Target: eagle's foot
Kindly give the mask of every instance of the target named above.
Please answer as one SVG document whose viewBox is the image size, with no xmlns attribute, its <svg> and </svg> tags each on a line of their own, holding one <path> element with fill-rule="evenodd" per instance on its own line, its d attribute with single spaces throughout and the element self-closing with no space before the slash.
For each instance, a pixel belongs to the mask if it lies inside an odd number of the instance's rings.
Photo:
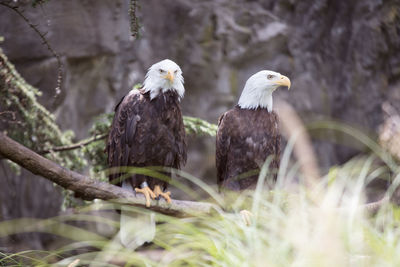
<svg viewBox="0 0 400 267">
<path fill-rule="evenodd" d="M 147 187 L 139 188 L 135 188 L 135 192 L 144 194 L 144 195 L 146 199 L 146 207 L 150 207 L 151 200 L 150 199 L 150 198 L 155 199 L 156 197 L 155 193 L 149 188 L 151 187 L 145 186 Z"/>
<path fill-rule="evenodd" d="M 168 202 L 166 203 L 171 203 L 171 200 L 170 195 L 171 195 L 170 191 L 165 192 L 164 193 L 161 189 L 159 185 L 156 185 L 154 189 L 154 192 L 157 198 L 159 198 L 159 196 L 161 196 Z"/>
<path fill-rule="evenodd" d="M 249 211 L 245 210 L 241 210 L 240 213 L 242 219 L 246 226 L 250 226 L 251 224 L 251 219 L 253 216 L 253 214 Z"/>
</svg>

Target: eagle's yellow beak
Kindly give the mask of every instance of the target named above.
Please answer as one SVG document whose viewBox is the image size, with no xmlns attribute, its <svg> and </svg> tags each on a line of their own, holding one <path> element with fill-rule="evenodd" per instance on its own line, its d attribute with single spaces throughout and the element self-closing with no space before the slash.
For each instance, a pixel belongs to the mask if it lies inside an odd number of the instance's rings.
<svg viewBox="0 0 400 267">
<path fill-rule="evenodd" d="M 167 79 L 172 83 L 174 80 L 174 76 L 173 72 L 169 71 L 168 71 L 167 75 L 164 77 Z"/>
<path fill-rule="evenodd" d="M 288 88 L 289 89 L 290 89 L 291 83 L 288 77 L 287 77 L 283 75 L 282 74 L 279 80 L 274 83 L 281 86 L 287 86 Z"/>
</svg>

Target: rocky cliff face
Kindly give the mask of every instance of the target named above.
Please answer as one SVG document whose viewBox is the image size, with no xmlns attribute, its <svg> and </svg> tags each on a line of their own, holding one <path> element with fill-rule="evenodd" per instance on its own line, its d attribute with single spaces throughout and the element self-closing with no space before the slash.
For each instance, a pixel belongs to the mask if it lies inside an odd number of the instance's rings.
<svg viewBox="0 0 400 267">
<path fill-rule="evenodd" d="M 291 91 L 279 90 L 275 96 L 290 102 L 308 123 L 326 117 L 352 124 L 374 134 L 382 121 L 381 103 L 388 101 L 400 110 L 400 2 L 393 0 L 361 0 L 347 1 L 325 0 L 306 0 L 302 1 L 284 0 L 247 1 L 243 0 L 191 0 L 162 1 L 152 0 L 140 1 L 141 38 L 137 41 L 130 37 L 128 9 L 128 1 L 84 0 L 59 1 L 51 0 L 41 7 L 34 9 L 25 4 L 26 15 L 44 32 L 48 32 L 47 38 L 54 48 L 61 55 L 65 70 L 62 94 L 57 99 L 53 98 L 57 72 L 55 60 L 41 43 L 37 35 L 13 11 L 0 6 L 0 35 L 6 37 L 2 47 L 10 59 L 25 78 L 31 83 L 45 92 L 41 102 L 56 112 L 59 123 L 63 129 L 73 129 L 79 138 L 85 137 L 93 119 L 97 114 L 111 110 L 120 97 L 127 93 L 134 84 L 142 81 L 147 68 L 155 62 L 164 58 L 173 59 L 182 67 L 185 79 L 186 95 L 182 103 L 184 113 L 216 123 L 218 116 L 235 104 L 247 78 L 256 71 L 263 69 L 275 70 L 290 77 L 293 85 Z M 326 130 L 313 132 L 316 138 L 314 143 L 322 166 L 327 167 L 333 164 L 343 162 L 357 153 L 341 135 Z M 214 181 L 214 140 L 210 138 L 191 139 L 187 170 L 199 177 L 210 177 L 210 181 Z M 33 192 L 39 192 L 45 181 L 41 180 L 31 187 Z M 43 200 L 43 205 L 54 213 L 47 202 Z M 34 209 L 31 213 L 17 214 L 26 216 L 36 214 Z M 25 179 L 18 177 L 18 183 L 25 184 Z M 57 198 L 53 193 L 49 193 L 49 199 Z"/>
</svg>

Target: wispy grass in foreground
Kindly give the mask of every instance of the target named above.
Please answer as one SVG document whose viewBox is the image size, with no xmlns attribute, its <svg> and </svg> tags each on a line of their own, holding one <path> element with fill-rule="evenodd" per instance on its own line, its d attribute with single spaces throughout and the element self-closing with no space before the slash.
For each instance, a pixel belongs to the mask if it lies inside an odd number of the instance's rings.
<svg viewBox="0 0 400 267">
<path fill-rule="evenodd" d="M 192 196 L 199 195 L 197 191 L 202 190 L 210 196 L 209 200 L 217 205 L 213 214 L 188 218 L 178 218 L 157 214 L 157 232 L 152 244 L 137 251 L 131 251 L 121 246 L 118 235 L 119 219 L 114 210 L 117 205 L 104 202 L 96 202 L 91 205 L 80 208 L 77 213 L 44 220 L 24 219 L 0 222 L 0 238 L 24 232 L 46 232 L 69 239 L 69 244 L 52 251 L 25 251 L 14 254 L 0 254 L 0 265 L 17 266 L 33 265 L 40 266 L 184 266 L 357 266 L 400 266 L 400 209 L 389 203 L 383 204 L 377 212 L 371 213 L 364 207 L 366 187 L 374 180 L 384 178 L 392 183 L 385 195 L 390 198 L 400 182 L 399 166 L 380 147 L 367 137 L 351 128 L 344 128 L 340 125 L 331 123 L 329 126 L 355 137 L 372 151 L 373 155 L 354 158 L 342 166 L 333 167 L 313 188 L 303 188 L 301 181 L 307 180 L 299 172 L 299 164 L 289 161 L 294 142 L 289 142 L 283 154 L 277 182 L 272 190 L 268 189 L 267 168 L 262 169 L 255 191 L 247 191 L 242 193 L 222 196 L 213 188 L 196 178 L 181 171 L 174 171 L 182 178 L 192 182 L 196 190 L 191 192 L 191 188 L 173 179 L 173 186 Z M 239 214 L 243 208 L 253 212 L 252 224 L 247 227 Z M 146 209 L 130 207 L 132 211 L 139 213 L 149 213 Z M 152 169 L 153 176 L 160 178 L 156 169 Z M 140 169 L 130 168 L 134 173 Z"/>
<path fill-rule="evenodd" d="M 36 231 L 53 233 L 70 239 L 71 243 L 54 251 L 27 251 L 9 255 L 1 254 L 0 265 L 22 266 L 27 264 L 41 266 L 51 265 L 64 266 L 72 265 L 109 266 L 276 266 L 400 266 L 400 209 L 389 204 L 384 204 L 376 214 L 368 214 L 362 207 L 365 187 L 369 182 L 385 173 L 387 169 L 375 164 L 376 159 L 372 156 L 354 159 L 343 166 L 332 169 L 312 192 L 300 186 L 280 185 L 269 191 L 264 189 L 262 178 L 255 192 L 245 192 L 233 198 L 234 202 L 221 205 L 230 206 L 230 210 L 217 209 L 213 215 L 201 217 L 177 218 L 157 214 L 157 233 L 153 244 L 135 252 L 127 250 L 120 245 L 118 235 L 107 237 L 70 224 L 73 222 L 94 222 L 105 225 L 117 233 L 119 227 L 118 220 L 107 219 L 92 211 L 110 210 L 114 206 L 103 202 L 82 208 L 79 213 L 45 220 L 34 220 L 22 219 L 0 223 L 0 237 L 25 231 Z M 238 213 L 244 208 L 249 209 L 253 214 L 251 226 L 246 226 Z M 188 177 L 210 194 L 216 196 L 216 192 L 193 177 Z M 133 212 L 145 213 L 149 211 L 132 207 Z M 286 176 L 292 172 L 288 170 Z M 217 197 L 217 202 L 222 201 Z"/>
</svg>

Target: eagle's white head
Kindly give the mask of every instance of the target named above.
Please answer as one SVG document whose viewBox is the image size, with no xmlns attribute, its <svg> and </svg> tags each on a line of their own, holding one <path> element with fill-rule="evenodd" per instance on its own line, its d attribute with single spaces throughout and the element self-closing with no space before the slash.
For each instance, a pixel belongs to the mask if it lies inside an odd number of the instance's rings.
<svg viewBox="0 0 400 267">
<path fill-rule="evenodd" d="M 270 113 L 273 106 L 272 93 L 280 86 L 287 86 L 289 90 L 291 83 L 289 78 L 276 72 L 267 70 L 263 70 L 253 75 L 247 80 L 244 88 L 240 97 L 238 104 L 242 109 L 246 109 L 267 108 Z"/>
<path fill-rule="evenodd" d="M 183 85 L 184 81 L 182 74 L 181 68 L 177 64 L 171 60 L 165 59 L 153 65 L 149 68 L 144 81 L 143 88 L 145 92 L 150 92 L 150 99 L 154 99 L 158 94 L 163 93 L 169 90 L 174 90 L 179 96 L 179 98 L 183 98 L 185 90 Z"/>
</svg>

